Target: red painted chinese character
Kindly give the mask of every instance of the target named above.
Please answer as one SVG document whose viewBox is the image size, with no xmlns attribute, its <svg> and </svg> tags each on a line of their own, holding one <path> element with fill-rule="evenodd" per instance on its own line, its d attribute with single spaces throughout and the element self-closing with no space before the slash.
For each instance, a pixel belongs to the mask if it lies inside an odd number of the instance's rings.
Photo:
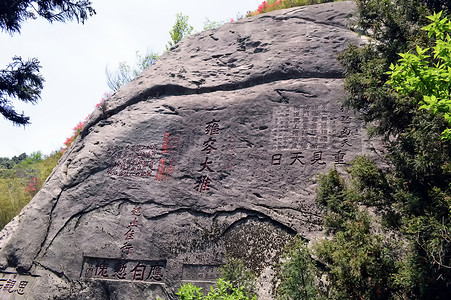
<svg viewBox="0 0 451 300">
<path fill-rule="evenodd" d="M 134 234 L 135 232 L 133 228 L 130 228 L 125 235 L 126 238 L 124 239 L 128 240 L 132 240 L 134 238 Z"/>
<path fill-rule="evenodd" d="M 140 216 L 141 214 L 141 207 L 135 206 L 132 211 L 132 215 L 136 216 Z"/>
<path fill-rule="evenodd" d="M 128 226 L 129 228 L 133 227 L 137 227 L 137 219 L 135 216 L 134 221 L 130 222 L 130 225 Z"/>
<path fill-rule="evenodd" d="M 159 181 L 164 181 L 166 178 L 166 167 L 168 166 L 165 166 L 165 159 L 160 159 L 158 168 L 156 176 L 156 180 Z"/>
<path fill-rule="evenodd" d="M 197 180 L 195 189 L 199 192 L 200 192 L 204 191 L 209 190 L 209 185 L 211 182 L 211 180 L 206 175 L 204 176 L 199 176 Z"/>
<path fill-rule="evenodd" d="M 138 263 L 135 267 L 131 272 L 133 272 L 133 280 L 144 280 L 144 279 L 146 268 L 147 267 L 139 262 Z"/>
<path fill-rule="evenodd" d="M 127 267 L 125 262 L 120 262 L 119 260 L 114 266 L 113 268 L 114 274 L 115 277 L 119 279 L 125 279 L 126 275 L 126 267 Z"/>
<path fill-rule="evenodd" d="M 108 268 L 108 264 L 104 261 L 103 263 L 99 264 L 99 262 L 96 266 L 96 269 L 95 276 L 106 277 L 108 277 L 108 272 L 107 274 Z"/>
<path fill-rule="evenodd" d="M 161 181 L 170 180 L 173 173 L 174 169 L 172 162 L 172 160 L 166 159 L 160 159 L 160 160 L 157 173 L 156 178 L 157 181 Z"/>
<path fill-rule="evenodd" d="M 162 267 L 160 266 L 151 266 L 150 269 L 148 276 L 146 280 L 150 279 L 158 281 L 161 281 L 162 279 Z"/>
<path fill-rule="evenodd" d="M 133 246 L 128 242 L 127 242 L 120 248 L 121 250 L 121 251 L 127 255 L 129 255 L 131 250 L 133 249 Z"/>
</svg>

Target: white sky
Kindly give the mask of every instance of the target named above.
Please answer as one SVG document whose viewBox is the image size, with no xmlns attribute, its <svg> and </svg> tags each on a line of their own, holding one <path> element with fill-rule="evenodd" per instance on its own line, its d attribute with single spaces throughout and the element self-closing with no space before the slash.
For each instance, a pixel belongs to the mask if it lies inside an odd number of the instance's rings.
<svg viewBox="0 0 451 300">
<path fill-rule="evenodd" d="M 0 157 L 11 157 L 25 152 L 29 154 L 39 151 L 46 155 L 61 148 L 66 138 L 71 136 L 73 127 L 94 110 L 95 106 L 109 89 L 106 83 L 105 67 L 115 71 L 120 61 L 125 61 L 133 66 L 136 61 L 136 50 L 143 54 L 149 50 L 161 54 L 170 38 L 169 31 L 175 22 L 177 12 L 189 16 L 189 22 L 197 32 L 201 31 L 207 18 L 211 21 L 227 21 L 231 18 L 236 18 L 238 14 L 245 15 L 247 11 L 256 10 L 262 0 L 126 0 L 91 0 L 97 14 L 87 20 L 84 25 L 75 22 L 51 24 L 43 19 L 29 20 L 22 24 L 21 33 L 12 35 L 0 31 L 0 69 L 4 69 L 12 60 L 12 56 L 19 55 L 24 59 L 37 57 L 42 65 L 41 73 L 45 79 L 44 88 L 41 94 L 42 101 L 35 105 L 24 104 L 19 101 L 13 102 L 15 108 L 31 118 L 31 124 L 24 128 L 15 126 L 0 115 Z"/>
</svg>

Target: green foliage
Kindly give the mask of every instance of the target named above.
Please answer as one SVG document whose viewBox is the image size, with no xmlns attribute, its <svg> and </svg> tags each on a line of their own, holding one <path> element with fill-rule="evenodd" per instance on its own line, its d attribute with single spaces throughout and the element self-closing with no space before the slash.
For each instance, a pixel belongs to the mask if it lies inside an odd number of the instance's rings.
<svg viewBox="0 0 451 300">
<path fill-rule="evenodd" d="M 40 98 L 40 94 L 43 87 L 44 78 L 38 73 L 41 67 L 38 60 L 35 58 L 24 62 L 21 57 L 14 57 L 12 63 L 8 65 L 6 69 L 0 71 L 0 112 L 4 117 L 15 125 L 25 125 L 29 124 L 29 118 L 22 113 L 16 112 L 12 104 L 13 100 L 18 100 L 28 103 L 35 104 Z"/>
<path fill-rule="evenodd" d="M 61 152 L 55 152 L 47 157 L 43 158 L 41 153 L 37 152 L 28 156 L 24 153 L 18 157 L 14 157 L 10 160 L 5 158 L 0 159 L 0 228 L 3 228 L 11 219 L 17 215 L 20 211 L 32 198 L 40 189 L 46 179 L 52 172 L 58 161 L 61 156 Z"/>
<path fill-rule="evenodd" d="M 150 52 L 143 56 L 137 51 L 136 53 L 137 61 L 135 67 L 131 67 L 128 63 L 124 62 L 120 62 L 119 65 L 118 70 L 113 72 L 109 71 L 106 67 L 107 84 L 109 88 L 113 91 L 117 91 L 124 85 L 128 83 L 140 74 L 146 69 L 155 63 L 159 56 L 158 54 Z"/>
<path fill-rule="evenodd" d="M 451 140 L 451 52 L 451 38 L 449 34 L 451 31 L 451 23 L 446 17 L 441 18 L 442 12 L 427 17 L 433 22 L 429 25 L 421 29 L 428 31 L 429 38 L 435 37 L 435 45 L 432 49 L 428 48 L 423 49 L 419 46 L 415 46 L 417 54 L 407 52 L 400 54 L 401 58 L 396 65 L 391 64 L 389 73 L 390 77 L 388 82 L 399 93 L 413 97 L 421 104 L 420 109 L 425 109 L 435 114 L 440 114 L 449 125 L 442 133 L 442 139 Z M 433 55 L 428 55 L 431 51 Z"/>
<path fill-rule="evenodd" d="M 203 30 L 209 30 L 218 28 L 226 23 L 226 22 L 211 21 L 207 18 L 203 26 Z"/>
<path fill-rule="evenodd" d="M 366 157 L 362 157 L 355 160 L 352 166 L 348 171 L 351 177 L 350 183 L 346 184 L 337 171 L 332 169 L 328 174 L 320 176 L 317 201 L 326 208 L 324 215 L 324 224 L 328 232 L 333 233 L 330 239 L 326 239 L 318 242 L 313 247 L 314 255 L 326 267 L 329 283 L 327 291 L 324 295 L 327 299 L 364 299 L 391 298 L 398 289 L 391 284 L 390 277 L 395 271 L 395 261 L 396 255 L 393 245 L 381 234 L 373 232 L 372 227 L 376 222 L 361 204 L 365 203 L 369 204 L 374 200 L 379 203 L 378 197 L 373 197 L 374 191 L 365 184 L 371 182 L 375 188 L 381 186 L 380 177 L 374 164 Z"/>
<path fill-rule="evenodd" d="M 211 287 L 210 292 L 206 295 L 204 295 L 201 288 L 195 286 L 190 283 L 182 285 L 177 294 L 181 300 L 251 300 L 249 299 L 256 300 L 256 296 L 251 298 L 245 295 L 243 288 L 236 288 L 230 283 L 222 279 L 219 279 L 214 287 Z"/>
<path fill-rule="evenodd" d="M 173 27 L 169 32 L 171 39 L 166 47 L 166 50 L 168 50 L 183 39 L 186 36 L 192 33 L 194 27 L 188 24 L 189 17 L 185 16 L 181 13 L 179 13 L 178 15 L 177 13 L 176 21 Z"/>
<path fill-rule="evenodd" d="M 246 268 L 242 260 L 232 258 L 228 258 L 227 264 L 220 268 L 221 278 L 226 281 L 230 283 L 235 289 L 242 289 L 243 293 L 250 298 L 255 295 L 254 291 L 255 287 L 255 276 L 250 270 Z"/>
<path fill-rule="evenodd" d="M 69 0 L 23 0 L 21 1 L 3 1 L 0 5 L 0 29 L 9 32 L 9 33 L 20 32 L 21 23 L 28 19 L 36 19 L 37 15 L 46 19 L 50 22 L 58 21 L 59 22 L 63 22 L 74 19 L 82 23 L 90 16 L 96 13 L 92 7 L 90 1 L 86 0 L 73 1 Z"/>
<path fill-rule="evenodd" d="M 4 70 L 0 70 L 0 112 L 4 117 L 15 125 L 26 125 L 30 123 L 28 117 L 21 113 L 16 112 L 12 104 L 14 100 L 35 104 L 40 98 L 40 94 L 43 87 L 44 78 L 38 73 L 41 67 L 38 59 L 34 58 L 25 61 L 20 57 L 16 56 L 10 64 Z M 95 13 L 90 1 L 86 0 L 73 1 L 67 0 L 23 0 L 19 1 L 0 1 L 0 29 L 12 34 L 16 32 L 20 32 L 21 23 L 29 19 L 35 19 L 39 16 L 44 18 L 51 22 L 57 21 L 62 22 L 73 19 L 83 23 L 87 18 Z"/>
<path fill-rule="evenodd" d="M 315 284 L 315 278 L 318 274 L 318 270 L 316 268 L 310 255 L 310 251 L 304 241 L 297 237 L 296 240 L 286 248 L 284 255 L 284 261 L 280 269 L 279 275 L 280 279 L 280 283 L 277 289 L 277 299 L 291 299 L 308 300 L 321 299 L 317 288 Z"/>
<path fill-rule="evenodd" d="M 444 106 L 440 106 L 439 99 L 444 99 L 449 91 L 447 62 L 440 57 L 448 55 L 448 45 L 440 42 L 441 37 L 448 44 L 447 34 L 440 34 L 449 25 L 436 15 L 428 19 L 428 8 L 434 7 L 440 1 L 384 0 L 357 0 L 358 18 L 357 27 L 370 36 L 373 42 L 361 48 L 351 47 L 339 58 L 346 69 L 345 87 L 350 94 L 345 105 L 355 109 L 368 125 L 371 135 L 379 135 L 386 148 L 386 154 L 383 158 L 387 165 L 384 169 L 364 159 L 356 162 L 350 170 L 351 179 L 339 196 L 344 202 L 329 208 L 325 218 L 325 226 L 333 226 L 329 231 L 335 233 L 332 240 L 336 242 L 335 249 L 345 249 L 340 245 L 347 241 L 352 241 L 353 237 L 348 231 L 357 233 L 343 217 L 334 219 L 333 211 L 354 206 L 355 218 L 360 216 L 364 209 L 362 205 L 371 207 L 371 212 L 376 212 L 381 221 L 376 223 L 380 231 L 390 233 L 383 237 L 371 229 L 358 238 L 365 242 L 360 247 L 374 253 L 389 253 L 393 259 L 388 265 L 386 277 L 391 279 L 382 292 L 394 299 L 447 299 L 451 291 L 451 215 L 450 208 L 451 180 L 450 140 L 442 139 L 442 134 L 450 125 L 444 117 Z M 398 87 L 398 91 L 388 85 L 390 65 L 394 74 L 391 84 Z M 340 265 L 339 260 L 329 260 L 330 269 Z M 402 61 L 395 67 L 399 57 L 398 53 L 403 53 Z M 346 208 L 342 214 L 353 217 Z M 356 252 L 365 257 L 365 253 L 356 248 Z M 417 49 L 415 54 L 408 53 L 409 49 Z M 423 109 L 418 109 L 420 101 L 424 102 Z M 395 245 L 399 245 L 400 252 L 394 251 Z M 385 279 L 376 274 L 374 278 Z M 436 24 L 428 26 L 431 20 Z M 347 236 L 342 239 L 339 233 Z M 375 252 L 369 249 L 384 250 Z"/>
</svg>

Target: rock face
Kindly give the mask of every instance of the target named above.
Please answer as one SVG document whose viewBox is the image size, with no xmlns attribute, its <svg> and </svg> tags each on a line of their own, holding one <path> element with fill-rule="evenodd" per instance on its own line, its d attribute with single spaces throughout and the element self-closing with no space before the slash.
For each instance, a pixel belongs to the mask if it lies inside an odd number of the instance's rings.
<svg viewBox="0 0 451 300">
<path fill-rule="evenodd" d="M 361 124 L 349 113 L 340 108 L 343 92 L 342 69 L 335 57 L 351 43 L 359 45 L 363 40 L 346 26 L 355 5 L 348 1 L 283 10 L 227 24 L 216 30 L 205 31 L 187 38 L 161 57 L 157 63 L 111 97 L 104 109 L 96 111 L 75 143 L 65 154 L 42 189 L 14 221 L 2 232 L 0 242 L 0 299 L 173 299 L 180 284 L 190 282 L 207 287 L 219 277 L 218 267 L 226 263 L 227 257 L 240 258 L 259 276 L 257 287 L 261 299 L 272 299 L 274 266 L 279 260 L 284 246 L 296 233 L 308 240 L 321 236 L 321 210 L 315 203 L 315 175 L 335 166 L 341 169 L 357 155 L 370 152 L 371 144 L 364 136 Z"/>
</svg>

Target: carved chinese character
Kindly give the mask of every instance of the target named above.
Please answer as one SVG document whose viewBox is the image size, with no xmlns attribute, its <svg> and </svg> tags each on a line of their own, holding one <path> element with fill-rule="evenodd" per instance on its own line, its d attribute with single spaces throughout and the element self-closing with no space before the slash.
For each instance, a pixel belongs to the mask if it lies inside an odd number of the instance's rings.
<svg viewBox="0 0 451 300">
<path fill-rule="evenodd" d="M 140 280 L 140 281 L 144 280 L 145 273 L 146 269 L 146 265 L 141 264 L 141 262 L 137 262 L 139 263 L 133 268 L 131 272 L 133 272 L 133 280 Z"/>
<path fill-rule="evenodd" d="M 219 126 L 218 122 L 221 122 L 218 120 L 213 119 L 213 120 L 207 123 L 206 124 L 205 130 L 205 134 L 210 135 L 215 135 L 219 134 Z"/>
<path fill-rule="evenodd" d="M 349 127 L 344 127 L 340 133 L 340 137 L 347 136 L 349 136 L 351 133 L 351 129 L 347 128 Z"/>
<path fill-rule="evenodd" d="M 1 291 L 4 285 L 7 281 L 7 279 L 4 279 L 0 278 L 0 289 Z"/>
<path fill-rule="evenodd" d="M 317 151 L 313 153 L 313 159 L 311 161 L 311 165 L 316 164 L 314 163 L 322 164 L 326 164 L 326 162 L 322 162 L 322 151 Z"/>
<path fill-rule="evenodd" d="M 89 278 L 93 276 L 94 270 L 94 265 L 90 263 L 89 263 L 87 268 L 85 272 L 85 277 Z"/>
<path fill-rule="evenodd" d="M 213 147 L 213 145 L 216 141 L 216 140 L 210 137 L 208 140 L 203 143 L 204 148 L 200 151 L 207 153 L 205 154 L 210 154 L 213 150 L 217 150 L 217 148 Z"/>
<path fill-rule="evenodd" d="M 335 159 L 335 163 L 338 164 L 345 164 L 344 159 L 345 153 L 342 153 L 340 149 L 338 152 L 333 154 L 333 155 Z"/>
<path fill-rule="evenodd" d="M 209 190 L 209 186 L 211 182 L 210 177 L 209 179 L 207 175 L 203 176 L 201 176 L 197 178 L 195 189 L 199 192 L 200 192 L 204 191 Z"/>
<path fill-rule="evenodd" d="M 135 227 L 137 227 L 137 219 L 136 216 L 132 222 L 131 221 L 128 227 L 130 228 Z"/>
<path fill-rule="evenodd" d="M 160 159 L 158 168 L 156 176 L 156 180 L 158 181 L 162 181 L 166 179 L 166 172 L 165 159 Z"/>
<path fill-rule="evenodd" d="M 162 153 L 166 153 L 169 147 L 169 138 L 170 136 L 168 132 L 165 132 L 165 134 L 163 138 Z"/>
<path fill-rule="evenodd" d="M 137 206 L 135 206 L 132 211 L 132 215 L 136 216 L 140 216 L 141 214 L 141 207 Z"/>
<path fill-rule="evenodd" d="M 3 291 L 8 291 L 6 292 L 12 293 L 16 291 L 11 289 L 15 288 L 14 287 L 16 283 L 16 280 L 10 279 L 9 278 L 5 284 L 4 283 Z"/>
<path fill-rule="evenodd" d="M 156 177 L 157 182 L 158 181 L 163 181 L 170 180 L 174 170 L 174 168 L 172 164 L 172 160 L 166 159 L 160 159 L 160 160 Z"/>
<path fill-rule="evenodd" d="M 28 283 L 28 281 L 20 281 L 19 286 L 17 290 L 17 294 L 22 295 L 24 295 L 25 291 L 26 290 L 24 290 Z"/>
<path fill-rule="evenodd" d="M 108 265 L 105 261 L 101 263 L 99 263 L 96 265 L 96 269 L 95 276 L 106 277 L 108 277 Z"/>
<path fill-rule="evenodd" d="M 282 154 L 274 154 L 272 157 L 272 163 L 270 164 L 275 165 L 281 165 L 281 162 Z"/>
<path fill-rule="evenodd" d="M 348 138 L 347 140 L 346 138 L 342 140 L 341 143 L 341 147 L 347 146 L 351 146 L 353 145 L 349 143 Z"/>
<path fill-rule="evenodd" d="M 125 235 L 125 239 L 127 240 L 131 240 L 134 239 L 134 234 L 135 232 L 133 228 L 130 228 Z"/>
<path fill-rule="evenodd" d="M 127 255 L 129 255 L 131 250 L 133 249 L 133 247 L 129 242 L 125 242 L 127 243 L 123 243 L 125 244 L 120 248 L 122 252 L 123 253 Z"/>
<path fill-rule="evenodd" d="M 146 280 L 150 279 L 158 281 L 160 281 L 163 279 L 162 276 L 162 267 L 160 266 L 151 266 L 150 269 L 148 276 L 146 279 Z"/>
<path fill-rule="evenodd" d="M 115 277 L 119 279 L 125 279 L 126 275 L 126 270 L 125 272 L 127 265 L 126 267 L 126 262 L 122 262 L 118 261 L 119 262 L 116 262 L 113 268 L 114 274 Z"/>
<path fill-rule="evenodd" d="M 291 159 L 293 159 L 293 161 L 289 164 L 292 165 L 297 161 L 303 165 L 304 165 L 304 162 L 301 161 L 301 158 L 304 158 L 304 156 L 302 156 L 302 152 L 297 152 L 299 153 L 293 153 Z"/>
<path fill-rule="evenodd" d="M 179 134 L 174 136 L 173 135 L 171 142 L 171 146 L 172 152 L 176 152 L 177 149 L 180 141 L 180 136 Z"/>
<path fill-rule="evenodd" d="M 208 166 L 212 164 L 212 161 L 209 161 L 207 156 L 205 159 L 205 162 L 200 164 L 202 168 L 199 170 L 197 171 L 199 172 L 201 172 L 205 169 L 210 172 L 215 172 Z"/>
<path fill-rule="evenodd" d="M 340 121 L 344 123 L 351 123 L 351 119 L 350 116 L 341 116 Z"/>
</svg>

